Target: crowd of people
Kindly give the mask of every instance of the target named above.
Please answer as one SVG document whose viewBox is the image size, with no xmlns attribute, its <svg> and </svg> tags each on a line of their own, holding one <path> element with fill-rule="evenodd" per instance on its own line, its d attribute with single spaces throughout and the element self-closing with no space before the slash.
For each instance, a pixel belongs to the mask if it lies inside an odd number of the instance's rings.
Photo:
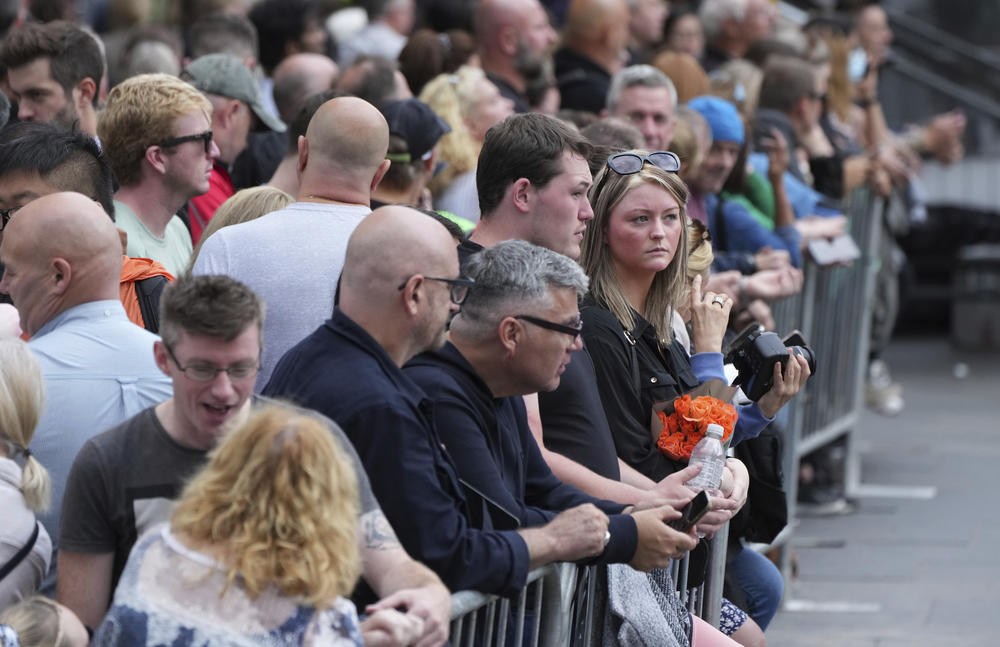
<svg viewBox="0 0 1000 647">
<path fill-rule="evenodd" d="M 0 211 L 0 646 L 177 644 L 442 645 L 448 640 L 452 591 L 516 596 L 533 568 L 556 562 L 597 563 L 604 644 L 762 645 L 784 587 L 776 565 L 744 544 L 763 504 L 749 484 L 772 477 L 729 457 L 707 515 L 686 532 L 669 525 L 696 493 L 686 485 L 700 470 L 659 451 L 656 413 L 668 401 L 726 376 L 723 349 L 747 325 L 774 328 L 770 304 L 801 291 L 810 241 L 845 235 L 844 201 L 857 190 L 906 192 L 924 155 L 951 163 L 962 156 L 963 115 L 947 113 L 899 134 L 887 126 L 879 104 L 878 75 L 892 37 L 882 8 L 861 2 L 803 25 L 783 24 L 769 0 L 467 0 L 371 0 L 352 7 L 320 0 L 192 0 L 181 3 L 0 2 L 1 65 Z M 757 441 L 780 432 L 781 410 L 808 384 L 810 362 L 794 354 L 766 370 L 771 385 L 755 403 L 741 396 L 731 446 L 752 454 Z M 702 581 L 708 536 L 730 523 L 721 623 L 714 628 L 682 607 L 668 573 L 672 561 L 691 553 L 690 587 Z M 885 262 L 873 333 L 868 401 L 890 415 L 904 404 L 879 355 L 896 315 L 891 262 Z"/>
</svg>

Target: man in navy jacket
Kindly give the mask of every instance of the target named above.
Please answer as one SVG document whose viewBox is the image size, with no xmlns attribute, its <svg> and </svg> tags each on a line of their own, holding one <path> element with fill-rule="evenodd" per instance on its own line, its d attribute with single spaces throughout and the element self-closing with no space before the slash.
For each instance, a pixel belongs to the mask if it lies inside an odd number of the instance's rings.
<svg viewBox="0 0 1000 647">
<path fill-rule="evenodd" d="M 469 282 L 460 277 L 455 242 L 440 223 L 404 206 L 382 207 L 363 220 L 349 240 L 341 283 L 340 302 L 331 319 L 288 352 L 279 363 L 264 393 L 290 398 L 335 420 L 349 437 L 367 471 L 374 492 L 403 545 L 412 556 L 433 569 L 452 590 L 470 589 L 513 596 L 525 585 L 528 570 L 552 562 L 591 558 L 605 552 L 609 517 L 590 502 L 579 505 L 516 530 L 513 523 L 494 525 L 485 499 L 463 485 L 436 426 L 436 407 L 400 368 L 418 353 L 442 347 L 447 322 L 468 291 Z M 635 549 L 619 542 L 629 554 Z"/>
</svg>

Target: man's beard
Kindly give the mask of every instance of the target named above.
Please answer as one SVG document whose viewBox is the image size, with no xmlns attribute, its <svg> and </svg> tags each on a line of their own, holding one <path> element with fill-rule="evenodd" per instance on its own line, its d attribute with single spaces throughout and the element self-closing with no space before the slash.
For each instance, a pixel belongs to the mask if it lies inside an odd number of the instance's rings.
<svg viewBox="0 0 1000 647">
<path fill-rule="evenodd" d="M 523 41 L 519 40 L 517 50 L 514 61 L 514 67 L 527 83 L 529 83 L 545 75 L 547 71 L 547 55 L 538 54 L 531 51 L 526 47 Z"/>
<path fill-rule="evenodd" d="M 72 132 L 78 132 L 81 130 L 80 123 L 80 118 L 72 101 L 68 100 L 63 108 L 53 115 L 53 123 L 66 129 Z"/>
</svg>

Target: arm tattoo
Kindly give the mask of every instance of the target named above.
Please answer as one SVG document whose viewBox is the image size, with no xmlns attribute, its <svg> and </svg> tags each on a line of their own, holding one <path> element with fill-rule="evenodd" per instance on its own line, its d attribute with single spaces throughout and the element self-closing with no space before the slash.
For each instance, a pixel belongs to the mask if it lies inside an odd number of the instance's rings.
<svg viewBox="0 0 1000 647">
<path fill-rule="evenodd" d="M 391 525 L 381 510 L 376 510 L 362 516 L 360 520 L 361 529 L 365 550 L 386 550 L 399 548 L 400 544 Z"/>
</svg>

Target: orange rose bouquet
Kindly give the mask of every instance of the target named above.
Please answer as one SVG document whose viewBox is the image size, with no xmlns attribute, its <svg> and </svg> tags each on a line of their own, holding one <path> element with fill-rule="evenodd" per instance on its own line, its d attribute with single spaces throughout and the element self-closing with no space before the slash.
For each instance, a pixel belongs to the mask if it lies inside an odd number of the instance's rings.
<svg viewBox="0 0 1000 647">
<path fill-rule="evenodd" d="M 693 449 L 705 434 L 708 424 L 719 424 L 724 430 L 722 441 L 724 445 L 731 438 L 738 416 L 734 406 L 717 398 L 707 395 L 692 398 L 690 394 L 686 394 L 673 400 L 673 412 L 661 411 L 656 414 L 662 424 L 657 443 L 660 452 L 675 460 L 689 460 Z"/>
</svg>

